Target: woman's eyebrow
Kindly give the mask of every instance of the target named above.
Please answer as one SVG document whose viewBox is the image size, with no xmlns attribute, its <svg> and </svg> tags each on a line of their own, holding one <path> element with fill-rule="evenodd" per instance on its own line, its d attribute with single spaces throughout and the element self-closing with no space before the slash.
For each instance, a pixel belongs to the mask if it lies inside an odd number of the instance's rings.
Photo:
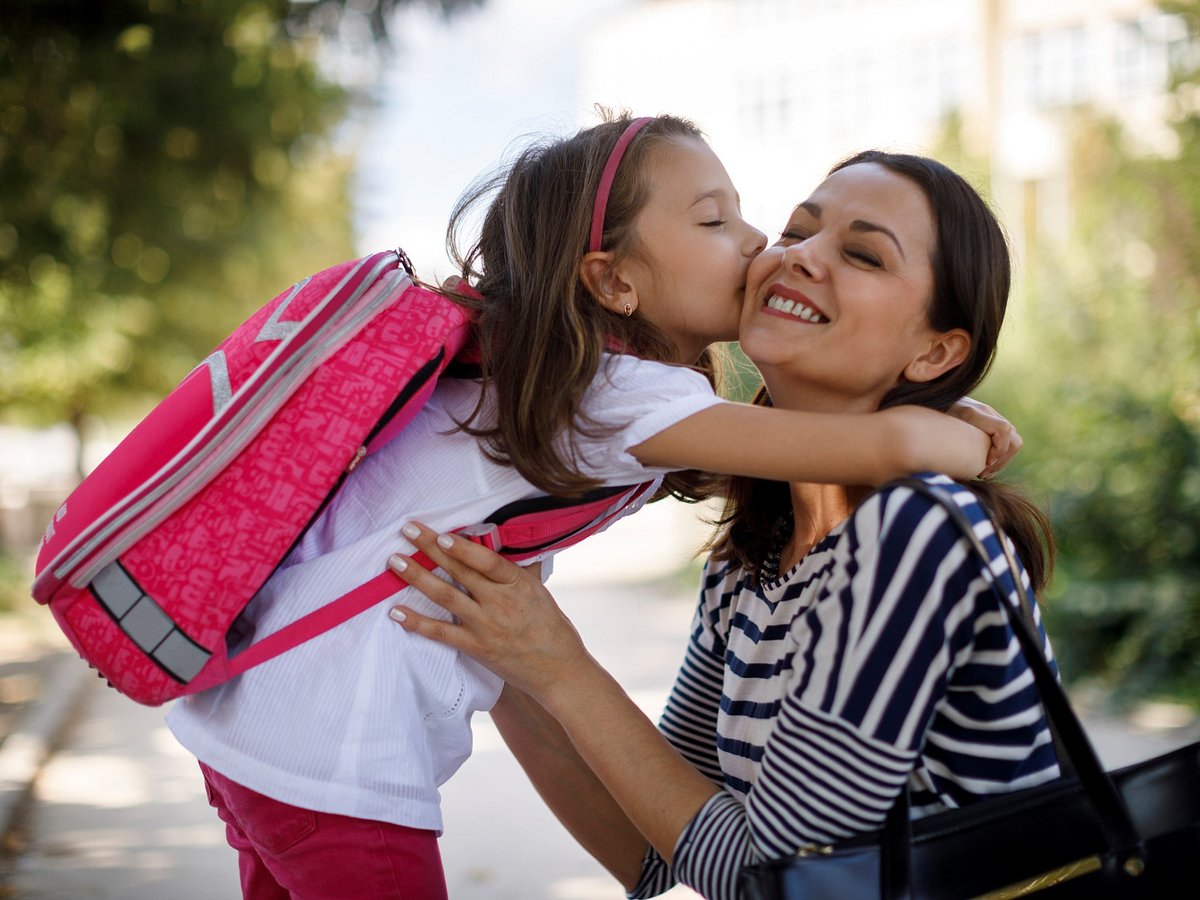
<svg viewBox="0 0 1200 900">
<path fill-rule="evenodd" d="M 902 258 L 906 260 L 904 250 L 895 234 L 889 229 L 881 225 L 863 220 L 854 220 L 850 225 L 851 230 L 858 232 L 877 232 L 886 235 L 895 245 L 900 253 Z M 805 201 L 798 206 L 817 219 L 821 219 L 822 209 L 820 204 L 810 201 Z"/>
<path fill-rule="evenodd" d="M 850 226 L 851 230 L 858 232 L 876 232 L 884 234 L 894 243 L 901 255 L 902 259 L 906 259 L 903 249 L 898 239 L 892 231 L 881 225 L 862 220 L 854 220 Z"/>
</svg>

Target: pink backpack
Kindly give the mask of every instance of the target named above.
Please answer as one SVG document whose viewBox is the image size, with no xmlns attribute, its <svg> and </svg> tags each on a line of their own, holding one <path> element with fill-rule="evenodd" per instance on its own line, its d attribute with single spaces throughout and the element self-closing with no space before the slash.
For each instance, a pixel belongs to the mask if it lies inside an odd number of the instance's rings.
<svg viewBox="0 0 1200 900">
<path fill-rule="evenodd" d="M 472 327 L 465 309 L 414 281 L 407 258 L 399 251 L 379 253 L 325 269 L 285 291 L 249 318 L 175 388 L 67 498 L 46 530 L 38 558 L 32 595 L 49 608 L 77 651 L 118 690 L 140 703 L 154 705 L 214 686 L 327 630 L 399 591 L 404 584 L 385 570 L 365 584 L 230 658 L 225 637 L 242 610 L 357 464 L 400 431 L 431 395 L 438 378 L 468 344 Z M 602 529 L 650 488 L 645 484 L 601 491 L 580 499 L 543 498 L 507 507 L 461 532 L 518 562 L 571 544 Z"/>
</svg>

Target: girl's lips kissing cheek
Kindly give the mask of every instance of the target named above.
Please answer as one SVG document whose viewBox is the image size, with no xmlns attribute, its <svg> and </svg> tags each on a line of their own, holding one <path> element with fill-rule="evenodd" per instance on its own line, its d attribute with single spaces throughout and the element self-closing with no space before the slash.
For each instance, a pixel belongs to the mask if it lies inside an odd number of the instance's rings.
<svg viewBox="0 0 1200 900">
<path fill-rule="evenodd" d="M 775 285 L 768 293 L 764 306 L 765 313 L 786 318 L 797 319 L 813 324 L 823 324 L 831 321 L 809 299 L 802 294 Z"/>
</svg>

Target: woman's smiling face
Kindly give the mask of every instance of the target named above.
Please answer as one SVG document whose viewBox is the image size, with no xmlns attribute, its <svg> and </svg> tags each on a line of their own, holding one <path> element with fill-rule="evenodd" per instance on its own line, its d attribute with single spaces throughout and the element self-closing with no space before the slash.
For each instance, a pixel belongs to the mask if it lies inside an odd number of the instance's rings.
<svg viewBox="0 0 1200 900">
<path fill-rule="evenodd" d="M 750 264 L 740 328 L 742 350 L 758 366 L 777 404 L 834 411 L 868 411 L 876 409 L 885 393 L 903 378 L 911 361 L 927 349 L 935 333 L 927 318 L 934 283 L 932 260 L 936 250 L 933 214 L 925 194 L 915 183 L 876 163 L 858 163 L 831 174 L 792 214 L 779 240 Z"/>
</svg>

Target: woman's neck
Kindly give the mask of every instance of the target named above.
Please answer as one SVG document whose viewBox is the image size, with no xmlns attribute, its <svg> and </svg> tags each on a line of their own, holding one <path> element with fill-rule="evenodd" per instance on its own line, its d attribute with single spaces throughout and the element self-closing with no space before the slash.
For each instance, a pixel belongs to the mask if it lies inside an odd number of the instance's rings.
<svg viewBox="0 0 1200 900">
<path fill-rule="evenodd" d="M 858 503 L 870 492 L 869 488 L 854 486 L 808 483 L 790 483 L 793 517 L 792 533 L 782 549 L 779 562 L 779 572 L 789 571 L 810 551 L 812 547 L 848 517 Z"/>
<path fill-rule="evenodd" d="M 853 510 L 871 491 L 869 487 L 809 483 L 791 483 L 790 488 L 794 525 L 792 534 L 781 552 L 779 572 L 788 571 L 819 541 L 848 517 Z M 869 413 L 878 409 L 882 396 L 875 394 L 853 397 L 821 385 L 776 375 L 770 367 L 759 366 L 775 407 L 788 409 L 832 413 Z"/>
<path fill-rule="evenodd" d="M 815 544 L 849 515 L 850 502 L 847 490 L 844 486 L 837 485 L 806 483 L 791 483 L 790 488 L 793 513 L 793 526 L 792 533 L 782 549 L 779 568 L 782 573 L 794 567 Z"/>
</svg>

